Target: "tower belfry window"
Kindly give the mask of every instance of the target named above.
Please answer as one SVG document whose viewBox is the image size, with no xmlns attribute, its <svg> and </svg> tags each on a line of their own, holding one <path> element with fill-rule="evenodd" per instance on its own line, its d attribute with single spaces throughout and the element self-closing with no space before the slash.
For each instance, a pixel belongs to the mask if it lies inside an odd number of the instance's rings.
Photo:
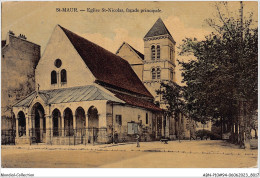
<svg viewBox="0 0 260 178">
<path fill-rule="evenodd" d="M 160 58 L 160 47 L 161 46 L 157 45 L 157 60 L 161 59 Z"/>
<path fill-rule="evenodd" d="M 155 68 L 153 68 L 151 74 L 152 72 L 152 79 L 156 79 L 156 73 Z"/>
<path fill-rule="evenodd" d="M 160 79 L 161 77 L 161 72 L 160 68 L 157 68 L 157 79 Z"/>
<path fill-rule="evenodd" d="M 151 59 L 154 60 L 155 60 L 155 46 L 153 46 L 155 45 L 151 46 Z"/>
</svg>

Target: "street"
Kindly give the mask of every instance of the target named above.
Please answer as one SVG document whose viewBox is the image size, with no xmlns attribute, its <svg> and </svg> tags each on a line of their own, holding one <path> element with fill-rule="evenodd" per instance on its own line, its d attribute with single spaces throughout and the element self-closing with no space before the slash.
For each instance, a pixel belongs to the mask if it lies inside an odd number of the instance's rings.
<svg viewBox="0 0 260 178">
<path fill-rule="evenodd" d="M 35 145 L 29 146 L 25 145 L 21 146 L 2 146 L 2 167 L 7 168 L 95 168 L 99 167 L 106 168 L 236 168 L 257 167 L 257 150 L 246 150 L 240 149 L 236 146 L 223 141 L 181 141 L 181 144 L 177 141 L 170 141 L 168 145 L 160 142 L 140 142 L 140 148 L 136 147 L 136 143 L 127 143 L 114 145 L 110 144 L 104 145 L 79 145 L 73 146 L 57 145 Z"/>
</svg>

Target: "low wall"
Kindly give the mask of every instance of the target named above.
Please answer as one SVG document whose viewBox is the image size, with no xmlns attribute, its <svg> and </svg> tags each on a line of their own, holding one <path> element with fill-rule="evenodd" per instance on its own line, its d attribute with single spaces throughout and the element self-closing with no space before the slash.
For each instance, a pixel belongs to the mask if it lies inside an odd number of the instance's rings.
<svg viewBox="0 0 260 178">
<path fill-rule="evenodd" d="M 30 138 L 28 138 L 25 136 L 26 137 L 21 137 L 15 138 L 15 143 L 16 145 L 23 144 L 30 144 Z"/>
<path fill-rule="evenodd" d="M 46 144 L 61 145 L 74 145 L 85 144 L 83 145 L 88 144 L 93 144 L 93 136 L 80 136 L 82 137 L 76 136 L 72 136 L 68 137 L 68 136 L 66 137 L 52 137 L 51 141 L 48 143 Z M 106 137 L 96 137 L 98 138 L 94 138 L 94 143 L 108 143 L 108 141 Z"/>
</svg>

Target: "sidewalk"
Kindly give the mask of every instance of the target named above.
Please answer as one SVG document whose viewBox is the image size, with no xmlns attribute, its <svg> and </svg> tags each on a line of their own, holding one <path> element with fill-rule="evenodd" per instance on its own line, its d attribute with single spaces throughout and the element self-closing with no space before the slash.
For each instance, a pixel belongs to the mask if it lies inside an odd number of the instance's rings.
<svg viewBox="0 0 260 178">
<path fill-rule="evenodd" d="M 33 145 L 2 145 L 1 148 L 10 150 L 14 149 L 35 150 L 77 150 L 100 151 L 127 151 L 127 152 L 131 151 L 154 152 L 173 152 L 177 153 L 200 154 L 213 154 L 236 155 L 252 155 L 257 156 L 258 150 L 244 149 L 239 149 L 238 146 L 229 143 L 224 141 L 219 140 L 193 141 L 185 141 L 178 142 L 180 141 L 169 141 L 167 145 L 159 141 L 151 142 L 140 142 L 140 147 L 136 147 L 136 142 L 131 142 L 115 144 L 100 144 L 92 145 L 94 144 L 80 145 L 47 145 L 43 144 Z"/>
</svg>

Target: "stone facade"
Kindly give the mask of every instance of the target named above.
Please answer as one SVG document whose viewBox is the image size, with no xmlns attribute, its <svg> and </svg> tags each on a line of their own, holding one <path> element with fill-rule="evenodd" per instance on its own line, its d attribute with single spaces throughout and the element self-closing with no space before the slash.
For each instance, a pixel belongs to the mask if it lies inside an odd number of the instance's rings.
<svg viewBox="0 0 260 178">
<path fill-rule="evenodd" d="M 83 61 L 80 56 L 71 43 L 64 33 L 61 28 L 55 28 L 52 34 L 44 52 L 39 63 L 36 68 L 35 72 L 35 76 L 36 84 L 39 85 L 40 90 L 45 90 L 63 88 L 67 88 L 72 87 L 92 84 L 94 82 L 95 78 Z M 67 82 L 61 83 L 61 72 L 64 68 L 67 72 Z M 57 83 L 51 84 L 51 72 L 55 70 L 57 77 Z M 62 62 L 61 67 L 57 68 L 55 65 L 55 61 L 60 58 Z M 41 75 L 45 73 L 47 75 Z"/>
<path fill-rule="evenodd" d="M 104 143 L 132 141 L 136 141 L 136 134 L 139 134 L 142 141 L 155 140 L 162 133 L 156 133 L 156 127 L 155 123 L 160 117 L 161 113 L 161 109 L 152 103 L 153 97 L 138 78 L 128 63 L 117 56 L 60 26 L 57 24 L 35 71 L 35 85 L 36 91 L 32 92 L 28 97 L 18 102 L 13 108 L 13 112 L 16 119 L 16 143 L 32 144 L 34 143 L 59 144 L 73 144 Z M 128 82 L 127 90 L 121 87 L 119 81 L 111 81 L 108 80 L 101 82 L 101 77 L 99 71 L 106 72 L 105 70 L 116 70 L 114 64 L 121 65 L 114 60 L 120 60 L 122 66 L 117 70 L 128 70 L 127 77 L 124 78 L 111 71 L 111 75 L 115 75 L 115 80 L 120 77 L 125 80 L 124 85 Z M 101 68 L 101 58 L 106 63 L 105 68 Z M 89 58 L 88 54 L 96 56 L 97 59 Z M 61 71 L 66 71 L 65 81 Z M 131 88 L 131 82 L 135 82 L 134 85 L 136 88 Z M 138 87 L 144 92 L 135 92 Z M 119 82 L 118 86 L 113 84 Z M 98 65 L 92 65 L 97 62 Z"/>
<path fill-rule="evenodd" d="M 144 56 L 138 51 L 132 47 L 132 46 L 125 42 L 123 42 L 123 43 L 117 51 L 117 52 L 115 53 L 124 59 L 128 61 L 132 68 L 135 72 L 141 81 L 143 81 L 143 77 L 144 63 L 143 58 Z"/>
<path fill-rule="evenodd" d="M 176 67 L 176 56 L 175 49 L 176 43 L 170 33 L 167 29 L 162 20 L 159 18 L 145 36 L 144 39 L 144 55 L 140 54 L 140 52 L 136 50 L 131 46 L 125 42 L 121 46 L 116 53 L 118 55 L 123 58 L 129 62 L 136 73 L 149 91 L 154 97 L 156 102 L 159 104 L 162 109 L 166 109 L 165 101 L 163 101 L 161 96 L 156 94 L 156 90 L 160 90 L 161 82 L 169 83 L 176 82 L 176 77 L 175 73 Z M 182 133 L 182 138 L 189 138 L 191 131 L 193 134 L 195 125 L 190 122 L 185 116 L 181 116 L 178 122 L 172 117 L 161 116 L 161 120 L 156 120 L 157 129 L 162 130 L 162 136 L 168 137 L 172 139 L 176 139 L 177 131 L 179 126 Z M 140 58 L 141 55 L 144 58 Z M 177 124 L 180 123 L 180 126 Z"/>
<path fill-rule="evenodd" d="M 40 46 L 27 40 L 25 36 L 21 35 L 16 37 L 11 31 L 7 35 L 6 40 L 2 41 L 2 46 L 1 69 L 2 82 L 1 95 L 1 103 L 2 129 L 10 129 L 15 126 L 11 119 L 12 115 L 11 113 L 12 105 L 30 93 L 35 89 L 35 81 L 34 74 L 35 68 L 40 58 Z"/>
<path fill-rule="evenodd" d="M 148 38 L 150 39 L 144 38 L 144 53 L 145 57 L 144 64 L 143 78 L 143 82 L 150 92 L 155 96 L 155 100 L 157 101 L 161 101 L 161 98 L 157 95 L 155 91 L 160 89 L 160 84 L 162 81 L 169 82 L 175 82 L 175 67 L 174 54 L 173 54 L 170 59 L 170 49 L 175 47 L 174 43 L 172 41 L 165 37 L 166 38 Z M 155 49 L 155 59 L 152 59 L 151 50 L 151 49 L 154 45 L 155 48 L 160 48 L 160 50 Z M 158 53 L 160 53 L 160 56 L 158 56 Z M 171 77 L 171 73 L 172 71 L 172 75 Z"/>
</svg>

